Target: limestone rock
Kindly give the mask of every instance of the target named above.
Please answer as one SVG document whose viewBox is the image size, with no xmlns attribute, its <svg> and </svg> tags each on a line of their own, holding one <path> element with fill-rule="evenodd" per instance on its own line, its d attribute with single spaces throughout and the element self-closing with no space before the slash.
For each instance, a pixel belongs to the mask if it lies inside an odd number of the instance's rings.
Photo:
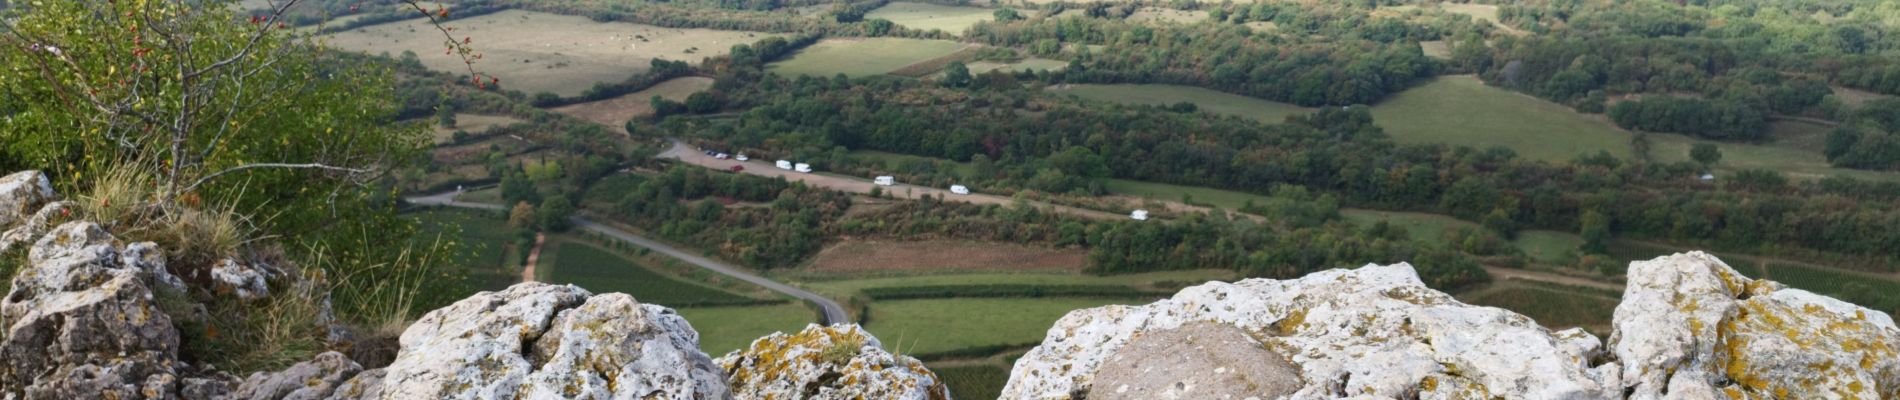
<svg viewBox="0 0 1900 400">
<path fill-rule="evenodd" d="M 1105 362 L 1096 376 L 1098 380 L 1115 384 L 1092 392 L 1089 398 L 1098 400 L 1193 399 L 1211 399 L 1238 400 L 1250 398 L 1272 399 L 1290 395 L 1300 387 L 1299 369 L 1231 325 L 1196 322 L 1178 328 L 1145 333 L 1132 339 Z"/>
<path fill-rule="evenodd" d="M 90 222 L 72 222 L 55 229 L 40 239 L 28 253 L 31 264 L 13 277 L 11 290 L 0 304 L 0 320 L 6 323 L 6 338 L 0 342 L 0 392 L 29 399 L 78 398 L 136 398 L 158 376 L 156 391 L 168 388 L 165 377 L 176 376 L 178 336 L 168 317 L 158 310 L 136 267 L 127 267 L 115 240 Z"/>
<path fill-rule="evenodd" d="M 1785 288 L 1774 282 L 1746 278 L 1712 255 L 1693 251 L 1631 264 L 1623 302 L 1616 309 L 1610 347 L 1623 364 L 1621 373 L 1634 399 L 1688 398 L 1721 394 L 1734 398 L 1900 398 L 1900 331 L 1888 315 L 1801 290 Z"/>
<path fill-rule="evenodd" d="M 728 397 L 723 378 L 708 357 L 697 349 L 698 334 L 671 309 L 637 303 L 623 293 L 594 296 L 577 287 L 524 282 L 501 292 L 484 292 L 429 313 L 401 334 L 402 349 L 393 364 L 377 373 L 383 374 L 380 384 L 356 378 L 337 390 L 339 397 L 347 393 L 387 399 L 614 398 L 721 399 Z"/>
<path fill-rule="evenodd" d="M 33 243 L 53 227 L 71 217 L 71 210 L 68 202 L 56 201 L 43 206 L 29 217 L 9 229 L 4 225 L 0 225 L 0 255 L 20 245 Z"/>
<path fill-rule="evenodd" d="M 29 219 L 35 211 L 40 209 L 43 204 L 57 200 L 58 196 L 45 175 L 38 171 L 23 171 L 0 177 L 0 230 L 6 230 Z"/>
<path fill-rule="evenodd" d="M 1552 333 L 1522 315 L 1495 308 L 1466 305 L 1423 285 L 1409 264 L 1317 272 L 1295 280 L 1251 279 L 1229 284 L 1216 282 L 1188 288 L 1166 300 L 1142 306 L 1108 306 L 1071 312 L 1052 326 L 1043 342 L 1017 362 L 1002 396 L 1006 399 L 1091 398 L 1120 389 L 1119 382 L 1100 381 L 1102 368 L 1135 338 L 1201 323 L 1232 326 L 1299 370 L 1296 385 L 1292 398 L 1332 398 L 1349 396 L 1443 398 L 1608 398 L 1621 394 L 1615 365 L 1591 365 L 1602 349 L 1598 339 L 1577 329 Z"/>
<path fill-rule="evenodd" d="M 269 288 L 265 272 L 231 259 L 224 259 L 211 268 L 213 287 L 217 292 L 232 294 L 243 300 L 253 300 L 269 296 Z"/>
<path fill-rule="evenodd" d="M 950 394 L 940 379 L 914 358 L 894 355 L 884 351 L 877 339 L 856 325 L 821 327 L 814 324 L 795 334 L 776 333 L 754 341 L 749 348 L 733 352 L 715 361 L 728 373 L 734 398 L 741 400 L 764 399 L 892 399 L 947 400 Z"/>
<path fill-rule="evenodd" d="M 317 356 L 314 360 L 296 364 L 282 371 L 254 373 L 239 386 L 227 399 L 232 400 L 320 400 L 331 396 L 338 386 L 362 371 L 362 367 L 339 352 L 327 352 Z"/>
</svg>

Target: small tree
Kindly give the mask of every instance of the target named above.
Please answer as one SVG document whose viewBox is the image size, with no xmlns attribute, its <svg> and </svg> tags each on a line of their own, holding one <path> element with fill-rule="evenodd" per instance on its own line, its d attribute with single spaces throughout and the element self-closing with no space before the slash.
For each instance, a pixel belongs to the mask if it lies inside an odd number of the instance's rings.
<svg viewBox="0 0 1900 400">
<path fill-rule="evenodd" d="M 1024 19 L 1024 17 L 1018 12 L 1012 8 L 1005 7 L 994 12 L 993 15 L 996 21 L 1001 22 L 1010 22 Z"/>
<path fill-rule="evenodd" d="M 1582 252 L 1593 254 L 1604 254 L 1608 253 L 1607 242 L 1610 238 L 1609 217 L 1597 211 L 1586 211 L 1580 218 L 1581 226 L 1580 233 L 1585 242 L 1579 247 Z"/>
<path fill-rule="evenodd" d="M 1720 161 L 1722 155 L 1716 145 L 1707 143 L 1701 143 L 1693 146 L 1689 154 L 1693 160 L 1701 164 L 1705 170 Z"/>
<path fill-rule="evenodd" d="M 454 128 L 457 126 L 456 113 L 454 109 L 451 105 L 445 103 L 438 106 L 436 115 L 437 123 L 440 127 L 447 128 Z"/>
<path fill-rule="evenodd" d="M 508 226 L 512 228 L 521 229 L 529 229 L 535 227 L 538 222 L 535 207 L 531 204 L 525 201 L 520 201 L 511 210 L 508 217 Z"/>
<path fill-rule="evenodd" d="M 576 211 L 565 195 L 555 195 L 543 202 L 539 210 L 539 218 L 543 229 L 555 232 L 562 232 L 568 230 L 571 226 L 570 216 Z"/>
<path fill-rule="evenodd" d="M 960 61 L 951 61 L 945 68 L 942 84 L 947 87 L 959 88 L 968 86 L 973 79 L 972 75 L 965 64 Z"/>
</svg>

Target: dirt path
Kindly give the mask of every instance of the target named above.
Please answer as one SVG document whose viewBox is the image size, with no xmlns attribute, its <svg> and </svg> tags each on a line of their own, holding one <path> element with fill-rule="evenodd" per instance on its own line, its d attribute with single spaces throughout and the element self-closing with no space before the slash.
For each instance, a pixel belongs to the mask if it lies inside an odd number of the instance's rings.
<svg viewBox="0 0 1900 400">
<path fill-rule="evenodd" d="M 753 160 L 749 161 L 721 160 L 704 154 L 678 141 L 672 141 L 672 147 L 656 157 L 678 159 L 689 164 L 720 170 L 727 170 L 736 165 L 744 167 L 743 173 L 768 177 L 782 177 L 790 181 L 796 181 L 823 188 L 851 193 L 868 193 L 879 186 L 866 179 L 816 173 L 802 173 L 776 168 L 771 160 Z M 927 195 L 945 200 L 979 204 L 1014 205 L 1018 200 L 1009 197 L 981 194 L 959 195 L 943 189 L 902 184 L 882 187 L 884 193 L 897 198 L 917 199 Z M 1048 211 L 1095 219 L 1126 219 L 1125 215 L 1034 201 L 1024 201 L 1029 205 Z"/>
<path fill-rule="evenodd" d="M 546 235 L 543 233 L 537 233 L 535 243 L 527 259 L 526 265 L 524 266 L 521 279 L 522 282 L 535 282 L 536 270 L 537 265 L 546 240 Z"/>
<path fill-rule="evenodd" d="M 1494 276 L 1494 280 L 1515 279 L 1546 282 L 1574 286 L 1593 288 L 1620 292 L 1624 290 L 1624 286 L 1620 284 L 1545 272 L 1486 266 L 1484 270 Z"/>
</svg>

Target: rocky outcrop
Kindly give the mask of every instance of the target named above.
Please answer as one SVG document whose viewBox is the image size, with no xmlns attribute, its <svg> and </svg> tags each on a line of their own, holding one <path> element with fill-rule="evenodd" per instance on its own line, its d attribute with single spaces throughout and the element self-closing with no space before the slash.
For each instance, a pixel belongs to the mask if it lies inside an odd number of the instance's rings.
<svg viewBox="0 0 1900 400">
<path fill-rule="evenodd" d="M 592 295 L 578 287 L 525 282 L 500 292 L 484 292 L 425 315 L 401 335 L 402 349 L 393 364 L 380 371 L 380 383 L 355 378 L 339 393 L 389 399 L 610 398 L 724 399 L 728 396 L 723 375 L 698 348 L 698 334 L 670 308 L 640 304 L 625 294 Z"/>
<path fill-rule="evenodd" d="M 30 218 L 32 214 L 47 203 L 58 200 L 58 196 L 47 177 L 39 171 L 23 171 L 0 177 L 0 227 L 13 227 Z"/>
<path fill-rule="evenodd" d="M 1142 306 L 1113 306 L 1075 311 L 1058 321 L 1041 344 L 1016 363 L 1004 399 L 1155 398 L 1273 398 L 1276 386 L 1294 387 L 1290 398 L 1383 397 L 1438 399 L 1473 398 L 1663 399 L 1742 398 L 1900 398 L 1900 331 L 1886 314 L 1766 281 L 1748 279 L 1708 254 L 1692 252 L 1632 264 L 1623 303 L 1615 310 L 1613 335 L 1607 347 L 1582 330 L 1547 331 L 1523 316 L 1494 308 L 1465 305 L 1422 285 L 1408 264 L 1320 272 L 1296 280 L 1247 280 L 1190 287 L 1168 300 Z M 1298 373 L 1275 375 L 1273 364 L 1289 363 Z M 1193 360 L 1235 359 L 1196 367 Z M 1179 365 L 1184 373 L 1146 365 Z"/>
<path fill-rule="evenodd" d="M 319 400 L 331 397 L 342 384 L 362 371 L 362 367 L 342 354 L 335 352 L 326 352 L 309 361 L 296 364 L 282 371 L 272 372 L 261 372 L 253 374 L 226 398 L 230 400 L 268 400 L 272 399 L 295 400 Z"/>
<path fill-rule="evenodd" d="M 1623 364 L 1620 372 L 1634 399 L 1711 398 L 1720 395 L 1730 398 L 1900 398 L 1900 332 L 1889 315 L 1768 281 L 1748 279 L 1711 255 L 1695 252 L 1632 263 L 1623 302 L 1616 309 L 1610 347 Z"/>
<path fill-rule="evenodd" d="M 10 291 L 0 303 L 0 320 L 5 322 L 5 338 L 0 343 L 0 389 L 9 396 L 36 399 L 174 397 L 186 382 L 178 377 L 185 365 L 177 361 L 178 335 L 168 316 L 158 310 L 150 284 L 162 280 L 163 264 L 151 265 L 149 245 L 136 245 L 129 249 L 90 222 L 73 222 L 58 227 L 41 238 L 28 252 L 29 267 L 14 275 Z"/>
<path fill-rule="evenodd" d="M 1098 393 L 1121 391 L 1122 382 L 1097 381 L 1104 364 L 1123 356 L 1137 338 L 1206 323 L 1232 326 L 1276 357 L 1299 368 L 1296 380 L 1267 384 L 1294 386 L 1294 398 L 1324 398 L 1352 396 L 1446 398 L 1602 398 L 1619 392 L 1614 365 L 1598 366 L 1591 362 L 1600 355 L 1600 341 L 1579 329 L 1551 333 L 1524 316 L 1494 308 L 1464 305 L 1450 296 L 1425 287 L 1409 264 L 1399 264 L 1317 272 L 1296 280 L 1249 279 L 1233 283 L 1211 283 L 1185 289 L 1172 298 L 1144 306 L 1110 306 L 1071 312 L 1052 327 L 1044 341 L 1017 362 L 1003 394 L 1007 399 L 1093 398 Z M 1213 380 L 1223 373 L 1209 369 L 1192 372 Z M 1136 381 L 1131 386 L 1150 387 L 1157 382 Z M 1244 348 L 1255 348 L 1250 342 L 1234 340 Z"/>
<path fill-rule="evenodd" d="M 940 379 L 916 359 L 891 354 L 883 350 L 877 339 L 855 324 L 824 327 L 812 325 L 794 334 L 776 333 L 754 341 L 749 348 L 731 353 L 715 361 L 729 376 L 734 398 L 740 400 L 763 399 L 892 399 L 945 400 L 951 397 Z"/>
</svg>

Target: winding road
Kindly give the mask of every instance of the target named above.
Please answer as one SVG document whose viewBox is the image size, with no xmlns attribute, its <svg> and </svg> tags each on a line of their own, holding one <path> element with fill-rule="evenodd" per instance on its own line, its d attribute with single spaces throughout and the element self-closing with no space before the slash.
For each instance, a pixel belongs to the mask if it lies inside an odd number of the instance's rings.
<svg viewBox="0 0 1900 400">
<path fill-rule="evenodd" d="M 653 250 L 696 266 L 751 283 L 781 293 L 818 304 L 823 312 L 822 324 L 830 325 L 850 322 L 849 318 L 843 307 L 835 301 L 827 297 L 747 272 L 740 268 L 711 259 L 696 255 L 661 242 L 637 235 L 627 231 L 576 216 L 570 218 L 578 228 L 598 233 Z M 494 204 L 465 202 L 454 199 L 464 191 L 458 190 L 429 196 L 410 197 L 405 200 L 414 204 L 490 210 L 506 210 L 505 206 Z"/>
</svg>

